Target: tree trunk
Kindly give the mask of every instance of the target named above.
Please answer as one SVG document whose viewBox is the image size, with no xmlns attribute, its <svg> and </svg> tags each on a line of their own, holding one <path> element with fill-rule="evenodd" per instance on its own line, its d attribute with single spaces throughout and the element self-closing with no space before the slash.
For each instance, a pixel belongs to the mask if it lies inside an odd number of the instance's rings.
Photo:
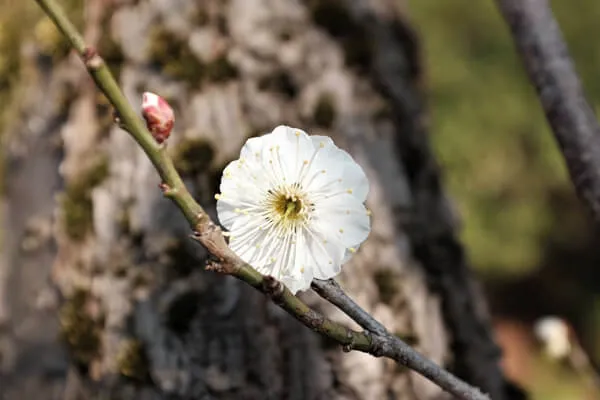
<svg viewBox="0 0 600 400">
<path fill-rule="evenodd" d="M 242 282 L 202 270 L 206 252 L 188 239 L 187 225 L 177 209 L 160 195 L 158 176 L 133 139 L 112 124 L 112 112 L 74 56 L 53 63 L 40 49 L 29 49 L 25 102 L 19 123 L 7 135 L 7 184 L 3 209 L 4 238 L 0 274 L 0 389 L 4 399 L 85 399 L 98 397 L 144 399 L 431 399 L 443 396 L 439 388 L 392 362 L 357 352 L 346 353 L 307 329 Z M 146 89 L 166 97 L 176 111 L 176 124 L 168 148 L 196 199 L 214 215 L 214 197 L 223 167 L 238 155 L 244 140 L 283 123 L 331 137 L 364 167 L 372 185 L 367 204 L 373 211 L 372 235 L 338 278 L 348 293 L 392 331 L 410 341 L 429 358 L 449 367 L 499 400 L 508 397 L 481 297 L 474 289 L 427 141 L 420 91 L 421 69 L 416 38 L 391 0 L 182 0 L 120 1 L 92 0 L 85 2 L 86 37 L 110 63 L 129 99 L 138 106 Z M 301 296 L 332 318 L 351 324 L 341 313 L 310 292 Z"/>
</svg>

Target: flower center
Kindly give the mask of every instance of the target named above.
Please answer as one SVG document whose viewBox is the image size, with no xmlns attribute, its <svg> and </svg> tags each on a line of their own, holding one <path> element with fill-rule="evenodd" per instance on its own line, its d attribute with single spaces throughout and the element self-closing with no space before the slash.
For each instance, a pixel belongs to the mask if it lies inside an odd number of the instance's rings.
<svg viewBox="0 0 600 400">
<path fill-rule="evenodd" d="M 267 219 L 276 226 L 283 229 L 295 229 L 304 224 L 311 209 L 310 203 L 308 203 L 304 194 L 298 184 L 294 184 L 290 186 L 284 186 L 268 191 L 266 202 L 267 208 Z"/>
<path fill-rule="evenodd" d="M 294 195 L 282 193 L 277 198 L 274 205 L 278 214 L 282 216 L 284 220 L 294 221 L 300 219 L 303 208 L 302 200 Z"/>
</svg>

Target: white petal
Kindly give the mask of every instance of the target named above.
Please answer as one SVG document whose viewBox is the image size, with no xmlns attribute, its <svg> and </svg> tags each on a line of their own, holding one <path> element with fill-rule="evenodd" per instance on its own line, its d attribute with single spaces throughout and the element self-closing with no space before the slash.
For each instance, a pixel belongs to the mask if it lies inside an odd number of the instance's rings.
<svg viewBox="0 0 600 400">
<path fill-rule="evenodd" d="M 343 152 L 343 157 L 347 160 L 343 165 L 342 184 L 346 186 L 353 191 L 354 196 L 363 203 L 366 199 L 369 191 L 369 183 L 365 173 L 361 167 L 354 160 L 347 152 Z"/>
<path fill-rule="evenodd" d="M 294 249 L 295 253 L 294 262 L 282 277 L 282 280 L 294 295 L 297 291 L 301 291 L 309 289 L 313 278 L 313 262 L 308 250 L 304 232 L 300 230 L 295 237 L 295 244 Z"/>
<path fill-rule="evenodd" d="M 279 126 L 270 134 L 264 136 L 269 136 L 268 141 L 268 145 L 263 150 L 263 156 L 265 160 L 264 167 L 270 169 L 278 169 L 275 174 L 282 177 L 283 183 L 292 184 L 297 182 L 302 171 L 314 153 L 314 146 L 308 135 L 304 131 L 284 126 Z"/>
<path fill-rule="evenodd" d="M 312 179 L 306 181 L 306 188 L 309 193 L 318 193 L 331 195 L 341 191 L 352 191 L 355 196 L 359 201 L 365 202 L 369 189 L 368 181 L 364 172 L 348 153 L 332 144 L 324 147 L 315 158 L 312 164 L 312 169 L 321 173 L 313 175 Z"/>
<path fill-rule="evenodd" d="M 312 142 L 315 149 L 319 148 L 323 148 L 332 146 L 336 147 L 332 139 L 327 136 L 314 135 L 310 136 L 309 136 Z"/>
<path fill-rule="evenodd" d="M 231 229 L 233 224 L 237 218 L 242 218 L 250 213 L 253 213 L 261 207 L 261 202 L 264 197 L 265 188 L 261 184 L 262 180 L 249 168 L 238 160 L 229 164 L 225 169 L 224 175 L 221 182 L 220 189 L 221 193 L 218 198 L 217 205 L 217 211 L 220 223 L 228 229 Z"/>
<path fill-rule="evenodd" d="M 232 250 L 243 260 L 251 265 L 261 273 L 272 275 L 273 266 L 275 262 L 277 254 L 282 244 L 280 239 L 275 236 L 273 230 L 262 229 L 258 229 L 258 221 L 245 221 L 241 220 L 235 223 L 233 228 L 230 232 L 232 236 L 229 245 Z"/>
<path fill-rule="evenodd" d="M 260 156 L 260 154 L 267 143 L 267 138 L 264 136 L 249 138 L 244 145 L 241 150 L 240 155 L 241 158 L 244 158 L 250 161 L 254 160 L 257 156 Z"/>
<path fill-rule="evenodd" d="M 324 235 L 322 231 L 310 230 L 305 230 L 305 241 L 306 245 L 308 262 L 312 267 L 314 275 L 317 279 L 328 279 L 338 274 L 341 269 L 341 261 L 346 248 L 335 238 Z"/>
<path fill-rule="evenodd" d="M 363 204 L 350 194 L 344 193 L 331 197 L 325 198 L 315 203 L 314 219 L 310 224 L 325 237 L 335 239 L 342 243 L 346 248 L 353 247 L 363 242 L 368 236 L 370 229 L 370 219 Z"/>
</svg>

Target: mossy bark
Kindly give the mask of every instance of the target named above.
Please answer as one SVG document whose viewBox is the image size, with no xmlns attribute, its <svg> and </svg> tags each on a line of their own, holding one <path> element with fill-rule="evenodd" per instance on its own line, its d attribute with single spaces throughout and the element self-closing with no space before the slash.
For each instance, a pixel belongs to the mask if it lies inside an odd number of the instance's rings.
<svg viewBox="0 0 600 400">
<path fill-rule="evenodd" d="M 8 326 L 18 323 L 17 307 L 27 306 L 27 316 L 46 315 L 36 325 L 60 361 L 51 381 L 57 396 L 43 392 L 26 398 L 93 398 L 107 395 L 111 398 L 361 399 L 390 398 L 414 399 L 439 398 L 441 390 L 413 373 L 395 366 L 392 362 L 355 352 L 346 354 L 301 325 L 240 281 L 203 271 L 205 252 L 187 238 L 186 222 L 158 190 L 159 179 L 148 161 L 127 134 L 106 124 L 109 113 L 77 60 L 67 59 L 37 70 L 38 79 L 28 82 L 31 92 L 23 119 L 15 127 L 14 143 L 61 142 L 63 151 L 51 153 L 51 172 L 60 168 L 63 190 L 52 180 L 37 188 L 27 171 L 40 169 L 39 160 L 8 150 L 8 210 L 21 210 L 22 218 L 5 221 L 14 246 L 24 239 L 26 222 L 42 213 L 56 233 L 45 238 L 45 251 L 14 254 L 1 268 L 19 285 L 32 285 L 19 270 L 23 265 L 50 278 L 35 284 L 55 294 L 42 311 L 5 284 L 0 291 L 9 304 Z M 102 0 L 87 1 L 86 36 L 101 49 L 109 49 L 126 95 L 137 105 L 146 89 L 168 98 L 178 117 L 168 148 L 196 198 L 214 214 L 214 197 L 223 167 L 236 156 L 245 140 L 283 123 L 301 127 L 312 133 L 330 135 L 363 165 L 372 183 L 367 205 L 373 210 L 373 229 L 369 239 L 338 278 L 347 291 L 392 331 L 406 338 L 437 363 L 463 366 L 462 357 L 469 352 L 451 342 L 457 323 L 481 328 L 472 339 L 493 349 L 485 315 L 470 309 L 445 319 L 452 290 L 466 290 L 467 305 L 480 300 L 472 290 L 469 276 L 447 215 L 440 225 L 454 255 L 448 274 L 454 274 L 454 288 L 442 285 L 444 272 L 432 269 L 427 253 L 436 237 L 406 224 L 406 216 L 422 217 L 429 210 L 438 216 L 445 203 L 436 169 L 403 151 L 399 137 L 419 136 L 411 148 L 433 163 L 425 138 L 420 103 L 417 45 L 391 2 L 261 0 L 121 2 L 110 10 Z M 496 353 L 469 362 L 460 373 L 501 400 L 504 381 L 496 365 Z M 19 370 L 34 339 L 18 348 L 0 376 L 10 396 L 21 396 L 32 378 Z M 345 320 L 341 313 L 308 292 L 303 297 L 333 318 Z M 42 113 L 46 116 L 35 135 L 24 135 L 27 123 Z M 69 97 L 64 107 L 48 106 L 48 98 Z M 477 361 L 486 372 L 486 379 L 476 379 Z M 386 48 L 397 65 L 382 62 Z M 425 176 L 431 187 L 414 183 L 417 176 Z M 37 196 L 38 202 L 22 204 L 22 196 Z M 21 264 L 30 260 L 54 260 L 40 265 Z M 54 90 L 40 97 L 43 84 Z M 397 102 L 401 94 L 414 103 Z M 35 157 L 47 157 L 47 150 L 40 150 Z M 62 348 L 52 337 L 65 338 Z M 416 226 L 429 221 L 414 218 Z"/>
</svg>

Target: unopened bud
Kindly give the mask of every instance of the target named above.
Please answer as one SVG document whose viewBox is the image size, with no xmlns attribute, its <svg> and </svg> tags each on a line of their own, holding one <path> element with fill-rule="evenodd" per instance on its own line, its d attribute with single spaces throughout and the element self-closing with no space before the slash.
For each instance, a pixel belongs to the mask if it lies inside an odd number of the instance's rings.
<svg viewBox="0 0 600 400">
<path fill-rule="evenodd" d="M 173 110 L 167 102 L 162 97 L 150 92 L 143 93 L 142 106 L 142 116 L 144 117 L 148 129 L 159 144 L 164 142 L 169 136 L 174 124 L 174 114 Z"/>
</svg>

